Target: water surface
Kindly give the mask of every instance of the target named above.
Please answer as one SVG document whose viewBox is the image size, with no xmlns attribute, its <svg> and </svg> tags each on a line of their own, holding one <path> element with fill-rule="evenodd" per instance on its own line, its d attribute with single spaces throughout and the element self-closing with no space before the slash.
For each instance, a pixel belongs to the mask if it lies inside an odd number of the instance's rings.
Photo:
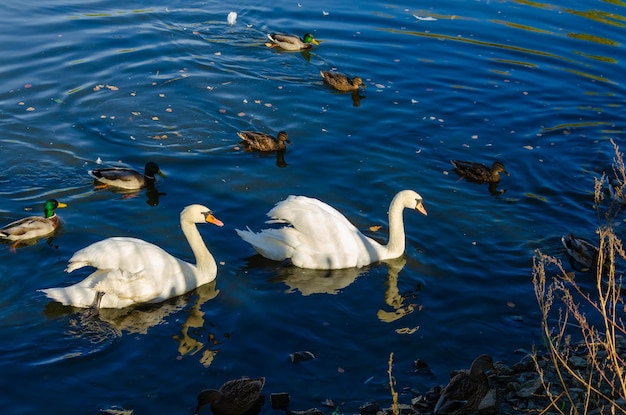
<svg viewBox="0 0 626 415">
<path fill-rule="evenodd" d="M 230 3 L 212 2 L 120 3 L 55 1 L 37 5 L 8 1 L 0 26 L 3 84 L 0 94 L 0 219 L 5 223 L 40 211 L 43 201 L 52 196 L 70 205 L 58 212 L 65 225 L 53 239 L 11 251 L 7 244 L 0 248 L 0 341 L 2 378 L 0 403 L 7 413 L 94 413 L 109 407 L 133 409 L 135 413 L 192 413 L 197 391 L 240 376 L 266 376 L 266 392 L 289 392 L 294 410 L 307 409 L 331 398 L 348 414 L 370 399 L 388 405 L 387 364 L 391 351 L 401 402 L 410 403 L 409 389 L 422 391 L 447 381 L 450 368 L 466 367 L 477 354 L 488 353 L 510 364 L 519 357 L 513 351 L 540 343 L 538 311 L 530 279 L 534 249 L 561 256 L 559 236 L 570 231 L 592 239 L 597 222 L 592 203 L 593 179 L 610 170 L 614 153 L 609 138 L 621 145 L 625 130 L 623 72 L 625 9 L 621 2 L 442 1 L 429 8 L 368 0 L 355 5 L 327 2 Z M 191 203 L 206 204 L 226 226 L 199 229 L 220 265 L 216 282 L 163 304 L 102 313 L 101 321 L 82 321 L 76 311 L 50 302 L 37 289 L 73 284 L 88 275 L 88 269 L 64 274 L 67 259 L 78 249 L 106 237 L 124 235 L 145 239 L 184 259 L 194 260 L 178 225 L 179 210 Z M 411 187 L 424 197 L 428 217 L 406 211 L 407 251 L 403 259 L 356 270 L 321 272 L 295 269 L 261 259 L 233 232 L 236 227 L 260 228 L 270 207 L 290 194 L 304 194 L 331 203 L 367 234 L 385 240 L 388 204 L 396 191 Z M 149 160 L 157 161 L 168 177 L 157 182 L 158 194 L 142 192 L 135 197 L 95 190 L 86 171 L 101 164 L 141 167 Z M 502 195 L 492 196 L 486 187 L 457 180 L 448 160 L 503 161 L 511 175 L 501 181 Z M 276 157 L 242 151 L 236 130 L 288 131 L 293 143 L 285 155 L 286 167 L 278 168 Z M 263 46 L 266 32 L 313 33 L 323 43 L 308 54 L 278 52 Z M 318 71 L 332 69 L 363 77 L 367 86 L 357 107 L 349 94 L 334 93 L 323 85 Z M 315 353 L 316 360 L 293 365 L 288 354 L 304 349 Z M 425 359 L 434 371 L 429 377 L 413 374 L 413 360 Z M 235 26 L 225 23 L 229 10 L 239 13 Z"/>
</svg>

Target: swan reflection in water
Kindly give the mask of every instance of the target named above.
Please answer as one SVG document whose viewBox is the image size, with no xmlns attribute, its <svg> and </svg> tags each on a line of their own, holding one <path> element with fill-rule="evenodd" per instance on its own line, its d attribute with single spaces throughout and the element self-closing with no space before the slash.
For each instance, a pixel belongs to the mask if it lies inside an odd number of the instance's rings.
<svg viewBox="0 0 626 415">
<path fill-rule="evenodd" d="M 64 306 L 57 302 L 48 303 L 44 311 L 46 316 L 53 318 L 67 314 L 76 313 L 69 318 L 69 328 L 67 332 L 72 338 L 86 340 L 89 344 L 85 351 L 81 348 L 74 352 L 66 353 L 63 358 L 77 357 L 92 354 L 103 350 L 125 332 L 131 334 L 146 334 L 151 327 L 162 324 L 168 316 L 187 308 L 188 314 L 181 326 L 181 333 L 173 336 L 178 343 L 178 351 L 181 357 L 187 355 L 193 356 L 202 351 L 200 362 L 206 366 L 210 365 L 217 351 L 215 347 L 218 343 L 214 340 L 216 335 L 206 332 L 206 339 L 195 337 L 203 334 L 202 330 L 192 330 L 201 328 L 205 326 L 204 313 L 201 309 L 204 303 L 216 297 L 220 291 L 216 289 L 216 280 L 203 285 L 188 293 L 157 304 L 146 304 L 128 307 L 120 309 L 101 308 L 95 317 L 92 310 L 68 306 Z"/>
<path fill-rule="evenodd" d="M 315 294 L 337 294 L 350 285 L 362 274 L 366 273 L 377 264 L 359 268 L 350 268 L 326 270 L 318 270 L 295 267 L 290 265 L 278 267 L 276 276 L 271 278 L 269 282 L 278 283 L 284 283 L 288 288 L 287 293 L 293 293 L 298 291 L 304 296 Z M 398 258 L 384 261 L 388 271 L 384 301 L 392 310 L 379 309 L 376 314 L 379 320 L 386 323 L 394 322 L 413 312 L 420 307 L 407 301 L 415 296 L 416 292 L 400 293 L 398 286 L 398 276 L 406 264 L 406 260 L 404 256 Z M 258 255 L 249 258 L 248 268 L 276 266 L 275 262 L 267 260 Z M 401 329 L 403 333 L 412 333 L 414 329 Z"/>
</svg>

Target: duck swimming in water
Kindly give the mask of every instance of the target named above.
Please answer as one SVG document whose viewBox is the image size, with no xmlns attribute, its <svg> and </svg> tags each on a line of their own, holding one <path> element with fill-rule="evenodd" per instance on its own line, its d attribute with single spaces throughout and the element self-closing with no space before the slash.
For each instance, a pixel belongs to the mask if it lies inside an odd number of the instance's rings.
<svg viewBox="0 0 626 415">
<path fill-rule="evenodd" d="M 119 167 L 88 170 L 88 174 L 91 176 L 104 187 L 111 186 L 121 189 L 130 190 L 138 190 L 155 184 L 155 174 L 166 177 L 155 162 L 148 162 L 145 166 L 144 173 L 142 174 L 132 169 Z"/>
<path fill-rule="evenodd" d="M 302 39 L 296 35 L 272 33 L 267 35 L 269 42 L 265 44 L 268 48 L 277 47 L 287 51 L 298 51 L 310 49 L 314 45 L 319 45 L 319 41 L 314 38 L 312 34 L 308 33 L 305 34 Z"/>
<path fill-rule="evenodd" d="M 48 236 L 57 231 L 61 224 L 59 217 L 55 214 L 55 209 L 68 206 L 54 199 L 48 199 L 43 206 L 44 216 L 31 216 L 12 222 L 0 229 L 0 239 L 14 242 L 12 246 L 15 248 L 19 243 Z"/>
<path fill-rule="evenodd" d="M 236 133 L 244 142 L 246 146 L 250 149 L 267 152 L 286 150 L 286 143 L 291 144 L 287 134 L 285 131 L 280 131 L 276 138 L 269 134 L 261 132 L 251 131 L 240 131 Z"/>
<path fill-rule="evenodd" d="M 491 169 L 482 163 L 458 160 L 451 160 L 451 163 L 454 167 L 454 171 L 460 176 L 468 181 L 479 183 L 500 183 L 500 173 L 503 173 L 509 176 L 509 174 L 506 170 L 503 163 L 499 161 L 493 162 Z"/>
<path fill-rule="evenodd" d="M 325 83 L 329 86 L 339 91 L 354 91 L 358 90 L 360 86 L 366 87 L 365 85 L 360 77 L 356 76 L 351 78 L 344 74 L 336 72 L 330 71 L 319 71 Z"/>
<path fill-rule="evenodd" d="M 599 248 L 584 239 L 574 236 L 573 234 L 569 234 L 562 237 L 561 241 L 566 251 L 566 253 L 573 267 L 583 272 L 596 268 L 599 252 Z"/>
</svg>

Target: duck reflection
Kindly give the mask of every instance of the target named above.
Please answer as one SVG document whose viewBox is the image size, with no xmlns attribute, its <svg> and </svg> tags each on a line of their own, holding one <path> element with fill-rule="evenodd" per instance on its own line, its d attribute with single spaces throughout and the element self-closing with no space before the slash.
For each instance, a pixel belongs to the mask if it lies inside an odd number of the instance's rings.
<svg viewBox="0 0 626 415">
<path fill-rule="evenodd" d="M 138 197 L 145 188 L 146 202 L 149 206 L 154 207 L 158 206 L 160 201 L 160 197 L 167 194 L 159 191 L 156 185 L 149 185 L 143 189 L 133 190 L 129 190 L 121 189 L 113 187 L 107 187 L 106 190 L 110 191 L 117 194 L 121 195 L 121 199 L 130 199 Z M 106 189 L 104 188 L 94 187 L 94 191 L 100 191 Z"/>
<path fill-rule="evenodd" d="M 116 338 L 121 337 L 124 332 L 131 334 L 146 334 L 150 328 L 163 323 L 167 317 L 189 306 L 193 296 L 195 299 L 189 308 L 189 312 L 181 326 L 181 334 L 172 337 L 178 342 L 178 350 L 181 356 L 189 354 L 194 355 L 203 350 L 200 362 L 207 366 L 211 363 L 213 357 L 218 351 L 208 349 L 215 346 L 216 342 L 210 340 L 215 337 L 209 333 L 208 339 L 204 342 L 193 337 L 198 333 L 190 333 L 190 329 L 200 328 L 204 326 L 204 314 L 201 310 L 202 305 L 217 296 L 219 292 L 216 288 L 216 280 L 201 286 L 189 293 L 158 304 L 147 304 L 119 309 L 101 308 L 95 314 L 92 309 L 77 308 L 69 306 L 64 306 L 56 302 L 48 303 L 44 311 L 45 315 L 52 318 L 71 313 L 75 313 L 69 320 L 69 329 L 67 333 L 74 338 L 87 339 L 92 346 L 93 350 L 75 354 L 79 355 L 90 354 L 100 350 L 102 345 L 110 344 Z"/>
<path fill-rule="evenodd" d="M 352 91 L 351 96 L 354 108 L 355 107 L 359 107 L 361 99 L 365 99 L 366 97 L 360 94 L 359 91 Z"/>
</svg>

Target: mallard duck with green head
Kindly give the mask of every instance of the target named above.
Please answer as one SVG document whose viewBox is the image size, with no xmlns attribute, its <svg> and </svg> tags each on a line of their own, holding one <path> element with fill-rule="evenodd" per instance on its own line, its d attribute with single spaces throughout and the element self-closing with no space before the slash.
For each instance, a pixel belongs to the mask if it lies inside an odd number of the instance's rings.
<svg viewBox="0 0 626 415">
<path fill-rule="evenodd" d="M 359 90 L 360 86 L 366 87 L 361 78 L 357 76 L 353 77 L 352 78 L 344 74 L 332 71 L 319 71 L 323 79 L 325 84 L 339 91 L 354 91 Z"/>
<path fill-rule="evenodd" d="M 152 185 L 156 182 L 155 174 L 166 177 L 155 162 L 148 162 L 145 166 L 143 174 L 130 168 L 117 167 L 111 168 L 106 168 L 89 170 L 87 173 L 102 185 L 98 187 L 106 187 L 110 186 L 127 190 L 138 190 Z"/>
<path fill-rule="evenodd" d="M 503 163 L 499 161 L 494 162 L 490 168 L 481 163 L 468 161 L 456 160 L 451 160 L 451 163 L 454 167 L 454 171 L 460 176 L 468 181 L 479 183 L 500 183 L 500 173 L 504 173 L 508 176 L 509 174 L 506 170 Z"/>
<path fill-rule="evenodd" d="M 250 149 L 266 152 L 277 151 L 284 151 L 286 148 L 286 143 L 291 144 L 288 135 L 285 131 L 280 131 L 276 137 L 263 132 L 251 131 L 240 131 L 236 133 L 242 139 L 246 146 Z"/>
<path fill-rule="evenodd" d="M 261 395 L 262 389 L 265 382 L 265 377 L 251 379 L 249 378 L 243 378 L 227 381 L 221 386 L 219 390 L 211 389 L 205 389 L 198 394 L 198 405 L 195 411 L 197 415 L 203 406 L 209 404 L 214 415 L 251 415 L 259 412 L 264 403 L 265 397 Z"/>
<path fill-rule="evenodd" d="M 60 218 L 55 214 L 55 209 L 68 206 L 54 199 L 48 199 L 43 206 L 44 216 L 31 216 L 12 222 L 0 229 L 0 239 L 14 242 L 13 247 L 17 246 L 21 242 L 32 240 L 52 235 L 60 227 L 61 223 Z"/>
<path fill-rule="evenodd" d="M 469 372 L 460 372 L 454 376 L 443 390 L 433 412 L 436 415 L 468 415 L 476 411 L 489 390 L 489 380 L 484 372 L 487 370 L 495 371 L 493 360 L 489 355 L 484 354 L 477 357 L 472 363 Z"/>
<path fill-rule="evenodd" d="M 286 34 L 271 33 L 266 36 L 271 41 L 265 44 L 268 47 L 278 47 L 287 51 L 298 51 L 310 49 L 315 45 L 319 45 L 319 41 L 314 38 L 312 34 L 307 33 L 301 38 L 296 35 Z"/>
</svg>

